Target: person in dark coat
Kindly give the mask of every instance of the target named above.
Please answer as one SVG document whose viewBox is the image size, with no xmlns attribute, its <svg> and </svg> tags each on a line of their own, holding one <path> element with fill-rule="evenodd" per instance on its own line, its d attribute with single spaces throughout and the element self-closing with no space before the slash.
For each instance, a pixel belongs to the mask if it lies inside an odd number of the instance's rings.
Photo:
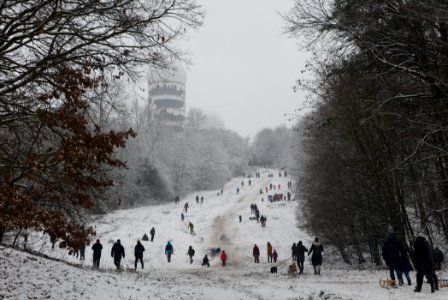
<svg viewBox="0 0 448 300">
<path fill-rule="evenodd" d="M 303 274 L 304 268 L 305 252 L 308 252 L 308 250 L 302 243 L 302 241 L 299 241 L 296 247 L 295 253 L 296 261 L 297 259 L 297 264 L 299 268 L 299 274 Z"/>
<path fill-rule="evenodd" d="M 118 239 L 116 243 L 113 246 L 111 250 L 111 257 L 115 258 L 114 259 L 114 263 L 118 271 L 120 268 L 121 259 L 125 257 L 125 252 L 124 248 L 121 244 L 120 239 Z"/>
<path fill-rule="evenodd" d="M 320 275 L 320 271 L 322 262 L 322 253 L 324 250 L 322 244 L 320 243 L 318 238 L 316 237 L 308 253 L 308 256 L 312 254 L 312 255 L 311 259 L 314 270 L 314 274 L 316 275 Z"/>
<path fill-rule="evenodd" d="M 400 265 L 400 256 L 403 253 L 404 249 L 400 241 L 396 237 L 395 233 L 390 233 L 389 236 L 383 244 L 382 249 L 382 255 L 385 262 L 389 269 L 391 279 L 395 281 L 395 274 L 396 272 L 400 285 L 404 284 L 403 283 L 402 276 L 402 271 Z"/>
<path fill-rule="evenodd" d="M 102 244 L 101 244 L 99 239 L 97 239 L 96 243 L 92 246 L 93 254 L 93 267 L 95 268 L 99 268 L 100 260 L 101 256 L 101 252 L 103 248 Z"/>
<path fill-rule="evenodd" d="M 255 244 L 253 248 L 253 255 L 255 262 L 255 263 L 259 263 L 260 250 L 259 249 L 257 245 Z"/>
<path fill-rule="evenodd" d="M 436 287 L 434 281 L 434 263 L 432 250 L 429 244 L 425 238 L 419 235 L 414 242 L 414 257 L 415 267 L 417 272 L 416 277 L 417 284 L 416 285 L 415 292 L 421 292 L 423 281 L 425 274 L 430 285 L 432 294 L 434 292 Z"/>
<path fill-rule="evenodd" d="M 439 271 L 440 269 L 441 271 L 441 265 L 444 260 L 444 256 L 441 250 L 437 247 L 435 247 L 434 251 L 433 251 L 435 267 L 435 270 Z"/>
<path fill-rule="evenodd" d="M 410 261 L 407 249 L 405 248 L 404 247 L 403 251 L 400 256 L 400 269 L 402 270 L 402 274 L 404 274 L 407 280 L 408 285 L 409 285 L 413 284 L 411 282 L 410 274 L 409 276 L 410 271 L 413 271 L 413 268 L 410 262 Z M 403 282 L 403 278 L 399 279 L 400 282 Z"/>
<path fill-rule="evenodd" d="M 187 254 L 190 258 L 190 264 L 194 263 L 193 262 L 193 257 L 195 253 L 195 251 L 191 245 L 190 245 L 188 249 Z"/>
<path fill-rule="evenodd" d="M 207 254 L 206 254 L 203 259 L 202 266 L 205 266 L 210 267 L 209 259 L 208 258 Z"/>
<path fill-rule="evenodd" d="M 153 226 L 152 229 L 150 231 L 151 239 L 151 241 L 152 243 L 155 235 L 155 229 Z"/>
<path fill-rule="evenodd" d="M 297 259 L 296 254 L 297 250 L 297 246 L 296 243 L 293 243 L 292 248 L 291 246 L 292 257 L 293 261 L 296 261 Z"/>
<path fill-rule="evenodd" d="M 80 247 L 79 251 L 80 249 L 80 260 L 85 260 L 85 251 L 86 245 L 84 244 Z"/>
<path fill-rule="evenodd" d="M 173 255 L 174 250 L 172 245 L 170 241 L 168 241 L 165 247 L 165 254 L 167 257 L 168 264 L 170 261 L 172 253 Z"/>
<path fill-rule="evenodd" d="M 140 259 L 142 269 L 144 268 L 143 257 L 143 253 L 145 250 L 144 246 L 143 246 L 139 240 L 138 239 L 137 244 L 134 249 L 135 261 L 135 270 L 137 270 L 137 264 Z"/>
</svg>

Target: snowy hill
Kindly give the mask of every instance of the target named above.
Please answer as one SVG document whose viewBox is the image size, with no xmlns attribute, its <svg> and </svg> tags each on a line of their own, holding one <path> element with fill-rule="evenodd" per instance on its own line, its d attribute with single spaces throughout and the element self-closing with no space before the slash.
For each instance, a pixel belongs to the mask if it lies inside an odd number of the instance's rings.
<svg viewBox="0 0 448 300">
<path fill-rule="evenodd" d="M 312 268 L 307 261 L 304 276 L 290 277 L 287 273 L 292 243 L 301 240 L 309 248 L 312 238 L 296 227 L 295 214 L 299 201 L 268 202 L 265 188 L 271 183 L 277 186 L 276 192 L 286 193 L 288 177 L 268 178 L 265 171 L 260 179 L 251 178 L 252 185 L 248 187 L 248 179 L 236 178 L 225 186 L 223 195 L 218 195 L 219 191 L 206 191 L 191 195 L 181 200 L 180 204 L 170 204 L 118 211 L 100 218 L 95 222 L 97 235 L 104 247 L 99 270 L 92 270 L 92 252 L 89 246 L 86 250 L 86 262 L 82 264 L 65 250 L 58 249 L 52 250 L 46 237 L 34 237 L 30 243 L 33 248 L 57 260 L 52 260 L 4 247 L 0 248 L 0 299 L 199 299 L 425 299 L 431 290 L 425 285 L 421 294 L 415 294 L 412 286 L 404 286 L 397 289 L 381 289 L 377 280 L 386 278 L 387 271 L 363 271 L 329 270 L 325 268 L 325 256 L 321 276 L 313 275 Z M 126 250 L 126 257 L 122 263 L 125 269 L 134 265 L 134 249 L 137 239 L 141 239 L 144 233 L 148 234 L 153 226 L 156 231 L 154 242 L 143 241 L 145 267 L 143 271 L 138 264 L 137 273 L 125 272 L 116 272 L 110 252 L 113 243 L 119 238 Z M 211 258 L 211 268 L 201 266 L 202 257 L 211 249 L 217 247 L 226 250 L 229 258 L 227 267 L 221 267 L 218 257 Z M 252 216 L 250 209 L 250 203 L 256 203 L 262 215 L 267 215 L 267 224 L 264 228 L 257 222 L 248 218 Z M 266 244 L 269 240 L 279 254 L 279 262 L 275 264 L 267 263 Z M 170 264 L 166 261 L 164 246 L 169 239 L 173 244 L 175 250 Z M 252 256 L 252 248 L 255 243 L 260 247 L 261 264 L 254 264 Z M 448 299 L 448 288 L 431 295 L 431 299 Z M 189 263 L 187 252 L 189 244 L 196 250 L 193 264 Z M 190 205 L 184 221 L 180 221 L 185 202 Z M 193 222 L 195 234 L 191 235 L 187 228 L 189 222 Z M 204 196 L 204 203 L 196 204 L 195 195 Z M 269 268 L 274 265 L 278 265 L 278 274 L 271 274 Z M 237 218 L 242 215 L 242 222 Z"/>
</svg>

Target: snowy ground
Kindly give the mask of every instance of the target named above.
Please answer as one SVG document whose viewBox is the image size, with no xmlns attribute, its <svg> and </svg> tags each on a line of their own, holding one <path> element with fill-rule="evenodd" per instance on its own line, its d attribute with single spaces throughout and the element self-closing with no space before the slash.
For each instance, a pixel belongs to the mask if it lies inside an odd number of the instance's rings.
<svg viewBox="0 0 448 300">
<path fill-rule="evenodd" d="M 259 191 L 271 183 L 282 186 L 280 192 L 286 193 L 288 177 L 268 178 L 265 171 L 260 179 L 252 178 L 252 186 L 248 187 L 248 179 L 235 178 L 225 186 L 223 195 L 217 195 L 218 191 L 208 191 L 196 193 L 205 198 L 204 204 L 196 204 L 194 193 L 177 203 L 118 211 L 98 219 L 95 224 L 98 236 L 104 246 L 100 270 L 92 270 L 92 253 L 89 246 L 86 250 L 86 260 L 83 264 L 63 250 L 57 249 L 52 251 L 47 237 L 32 237 L 31 247 L 59 261 L 44 258 L 8 248 L 0 247 L 0 299 L 113 299 L 335 299 L 424 299 L 429 296 L 433 299 L 448 299 L 448 287 L 430 295 L 429 286 L 425 285 L 421 294 L 415 294 L 412 286 L 404 286 L 397 289 L 383 289 L 379 287 L 378 280 L 386 277 L 387 271 L 356 271 L 325 269 L 325 257 L 321 276 L 313 275 L 311 266 L 307 262 L 304 276 L 290 277 L 287 273 L 291 244 L 302 239 L 307 247 L 311 244 L 311 238 L 295 226 L 294 214 L 299 201 L 268 203 L 266 194 L 260 195 Z M 125 248 L 127 258 L 122 262 L 125 267 L 133 267 L 133 249 L 137 241 L 154 226 L 156 230 L 155 242 L 142 242 L 146 249 L 144 255 L 145 269 L 138 268 L 138 273 L 116 272 L 110 252 L 113 242 L 120 238 Z M 210 268 L 200 266 L 202 258 L 210 247 L 220 247 L 228 253 L 229 259 L 227 267 L 222 267 L 217 257 L 212 259 Z M 269 240 L 277 251 L 280 262 L 287 261 L 278 267 L 278 274 L 271 274 L 266 255 L 266 244 Z M 268 216 L 267 226 L 263 228 L 255 221 L 250 220 L 250 203 L 256 203 L 262 215 Z M 171 263 L 167 263 L 163 248 L 168 240 L 172 241 L 175 250 Z M 254 242 L 258 245 L 262 254 L 260 264 L 254 264 L 251 254 Z M 195 262 L 191 265 L 186 254 L 189 244 L 196 250 Z M 190 207 L 183 223 L 180 216 L 186 201 Z M 189 220 L 195 225 L 195 235 L 189 234 L 187 227 Z M 242 224 L 237 220 L 240 214 L 243 218 Z M 240 193 L 236 194 L 236 187 L 240 187 Z M 244 188 L 240 185 L 244 179 Z"/>
</svg>

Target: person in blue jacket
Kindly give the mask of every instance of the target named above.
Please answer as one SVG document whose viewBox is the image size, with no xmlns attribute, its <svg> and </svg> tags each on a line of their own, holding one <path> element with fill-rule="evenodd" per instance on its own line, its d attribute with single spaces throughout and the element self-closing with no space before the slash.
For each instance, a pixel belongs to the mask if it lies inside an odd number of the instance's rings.
<svg viewBox="0 0 448 300">
<path fill-rule="evenodd" d="M 167 257 L 167 261 L 170 262 L 171 258 L 172 253 L 173 255 L 174 249 L 170 241 L 168 241 L 165 247 L 165 254 Z"/>
</svg>

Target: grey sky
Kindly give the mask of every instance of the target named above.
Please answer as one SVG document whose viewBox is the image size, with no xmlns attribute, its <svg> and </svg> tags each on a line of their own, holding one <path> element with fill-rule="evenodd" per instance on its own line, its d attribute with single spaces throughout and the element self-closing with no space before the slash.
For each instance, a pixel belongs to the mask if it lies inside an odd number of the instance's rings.
<svg viewBox="0 0 448 300">
<path fill-rule="evenodd" d="M 188 67 L 187 94 L 187 109 L 193 106 L 221 115 L 227 128 L 234 130 L 244 136 L 253 137 L 257 131 L 265 127 L 274 127 L 281 124 L 292 125 L 283 114 L 292 112 L 300 106 L 304 99 L 304 93 L 295 93 L 291 90 L 305 65 L 306 53 L 300 52 L 297 41 L 289 38 L 281 32 L 285 25 L 278 13 L 288 11 L 293 5 L 293 0 L 197 0 L 203 4 L 206 14 L 203 26 L 196 32 L 191 33 L 186 47 L 191 54 L 192 65 Z"/>
</svg>

